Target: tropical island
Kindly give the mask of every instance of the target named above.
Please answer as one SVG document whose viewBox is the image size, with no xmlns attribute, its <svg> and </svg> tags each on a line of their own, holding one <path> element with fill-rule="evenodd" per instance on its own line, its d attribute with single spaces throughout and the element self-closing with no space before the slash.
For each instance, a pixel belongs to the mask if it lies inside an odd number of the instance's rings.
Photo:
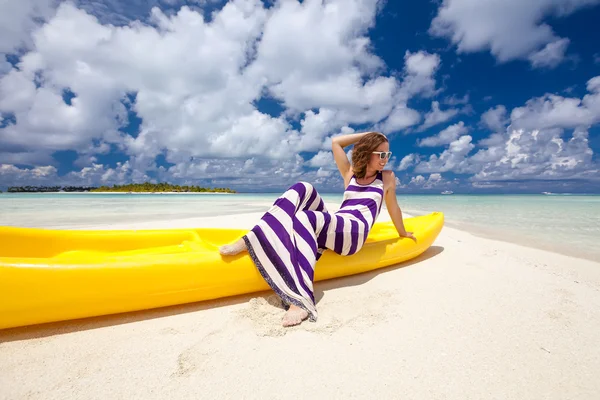
<svg viewBox="0 0 600 400">
<path fill-rule="evenodd" d="M 155 184 L 147 182 L 143 183 L 135 183 L 123 185 L 113 185 L 112 187 L 102 186 L 91 189 L 90 192 L 165 192 L 188 193 L 237 193 L 233 190 L 228 188 L 208 188 L 196 186 L 180 185 L 174 185 L 166 183 L 159 183 Z"/>
<path fill-rule="evenodd" d="M 16 186 L 8 187 L 7 192 L 10 193 L 25 193 L 48 192 L 87 192 L 93 189 L 93 187 L 77 186 L 32 186 L 29 185 L 25 186 Z"/>
<path fill-rule="evenodd" d="M 37 193 L 41 192 L 45 193 L 60 192 L 111 192 L 134 193 L 237 193 L 236 191 L 228 188 L 208 188 L 196 186 L 180 185 L 176 185 L 165 183 L 154 183 L 147 182 L 143 183 L 135 183 L 120 185 L 94 187 L 88 186 L 17 186 L 9 187 L 7 192 L 12 193 Z"/>
</svg>

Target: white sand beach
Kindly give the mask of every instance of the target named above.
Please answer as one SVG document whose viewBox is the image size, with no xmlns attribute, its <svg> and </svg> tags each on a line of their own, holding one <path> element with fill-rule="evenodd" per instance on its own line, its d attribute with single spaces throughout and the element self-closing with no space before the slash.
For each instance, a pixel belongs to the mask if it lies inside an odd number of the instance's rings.
<svg viewBox="0 0 600 400">
<path fill-rule="evenodd" d="M 415 260 L 377 271 L 315 284 L 320 319 L 290 328 L 281 327 L 282 312 L 271 291 L 161 309 L 0 331 L 0 399 L 298 399 L 302 398 L 333 399 L 522 399 L 593 400 L 600 398 L 600 263 L 480 237 L 446 226 L 432 248 Z M 88 226 L 88 228 L 170 228 L 192 226 L 251 227 L 261 213 L 123 225 Z M 386 211 L 381 212 L 381 221 L 389 218 Z"/>
</svg>

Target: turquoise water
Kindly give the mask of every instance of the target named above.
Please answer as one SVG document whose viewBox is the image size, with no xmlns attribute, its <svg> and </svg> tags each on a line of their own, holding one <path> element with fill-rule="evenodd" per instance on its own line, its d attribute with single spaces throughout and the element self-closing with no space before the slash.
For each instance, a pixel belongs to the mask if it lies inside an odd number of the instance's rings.
<svg viewBox="0 0 600 400">
<path fill-rule="evenodd" d="M 492 195 L 398 195 L 398 201 L 403 211 L 412 215 L 420 215 L 435 211 L 444 212 L 448 226 L 458 227 L 473 233 L 600 261 L 600 196 Z M 264 212 L 278 195 L 273 193 L 263 194 L 103 194 L 6 194 L 0 194 L 0 225 L 57 228 L 76 228 L 81 226 L 146 221 L 159 221 L 218 215 L 229 215 L 252 212 Z M 342 194 L 324 194 L 325 202 L 340 204 Z"/>
<path fill-rule="evenodd" d="M 592 195 L 549 196 L 545 195 L 456 195 L 440 196 L 398 196 L 398 200 L 403 210 L 412 215 L 421 215 L 434 210 L 444 211 L 447 225 L 485 236 L 555 251 L 600 262 L 600 196 Z"/>
</svg>

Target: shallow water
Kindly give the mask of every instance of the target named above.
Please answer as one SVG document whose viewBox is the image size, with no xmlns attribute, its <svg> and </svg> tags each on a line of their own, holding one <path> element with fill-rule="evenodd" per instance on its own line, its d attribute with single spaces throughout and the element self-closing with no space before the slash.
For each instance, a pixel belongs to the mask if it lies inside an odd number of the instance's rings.
<svg viewBox="0 0 600 400">
<path fill-rule="evenodd" d="M 448 225 L 457 227 L 476 233 L 522 244 L 557 251 L 571 255 L 600 261 L 600 248 L 597 244 L 600 239 L 600 196 L 582 195 L 576 196 L 518 195 L 435 195 L 430 196 L 398 196 L 399 205 L 411 215 L 421 215 L 434 210 L 443 211 Z"/>
<path fill-rule="evenodd" d="M 600 196 L 494 195 L 398 195 L 398 201 L 403 211 L 412 215 L 420 215 L 435 211 L 444 212 L 448 226 L 456 226 L 474 233 L 600 261 L 600 246 L 596 246 L 600 238 Z M 255 194 L 102 194 L 77 193 L 10 194 L 0 194 L 0 225 L 31 227 L 59 228 L 116 223 L 163 220 L 257 212 L 264 212 L 278 195 L 273 193 Z M 326 202 L 339 204 L 342 199 L 342 194 L 322 194 Z"/>
</svg>

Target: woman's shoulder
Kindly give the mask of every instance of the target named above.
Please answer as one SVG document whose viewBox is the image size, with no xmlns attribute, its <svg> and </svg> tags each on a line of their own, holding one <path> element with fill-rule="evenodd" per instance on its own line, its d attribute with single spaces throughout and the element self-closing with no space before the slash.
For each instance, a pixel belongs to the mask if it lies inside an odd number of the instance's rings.
<svg viewBox="0 0 600 400">
<path fill-rule="evenodd" d="M 383 171 L 382 172 L 382 176 L 384 191 L 388 189 L 388 188 L 392 188 L 395 187 L 395 175 L 393 171 L 391 170 L 385 170 Z"/>
<path fill-rule="evenodd" d="M 384 182 L 387 181 L 394 181 L 395 179 L 395 175 L 393 171 L 391 170 L 383 170 L 382 173 L 382 175 Z"/>
</svg>

